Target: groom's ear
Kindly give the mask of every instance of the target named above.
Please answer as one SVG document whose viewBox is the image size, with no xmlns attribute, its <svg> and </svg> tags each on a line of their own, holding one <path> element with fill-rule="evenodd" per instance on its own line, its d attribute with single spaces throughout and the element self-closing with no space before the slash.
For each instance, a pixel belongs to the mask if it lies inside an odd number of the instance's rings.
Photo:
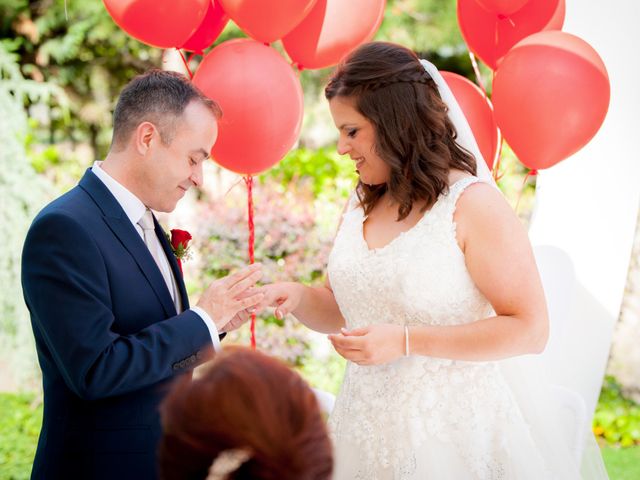
<svg viewBox="0 0 640 480">
<path fill-rule="evenodd" d="M 153 123 L 145 121 L 138 125 L 134 133 L 132 140 L 135 150 L 142 156 L 146 155 L 152 147 L 155 142 L 160 141 L 159 133 L 156 127 Z"/>
</svg>

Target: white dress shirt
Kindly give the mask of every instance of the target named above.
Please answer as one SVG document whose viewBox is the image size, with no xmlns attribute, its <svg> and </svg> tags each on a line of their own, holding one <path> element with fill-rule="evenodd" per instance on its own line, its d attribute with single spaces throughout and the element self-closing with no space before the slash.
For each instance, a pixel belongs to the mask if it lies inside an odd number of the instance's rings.
<svg viewBox="0 0 640 480">
<path fill-rule="evenodd" d="M 123 209 L 127 217 L 138 233 L 144 242 L 144 233 L 138 222 L 145 212 L 147 207 L 143 203 L 143 202 L 101 168 L 101 161 L 96 161 L 92 167 L 92 171 L 107 188 Z M 218 330 L 215 324 L 205 310 L 197 306 L 194 306 L 189 309 L 197 314 L 203 320 L 209 331 L 214 349 L 216 352 L 221 350 Z M 161 268 L 175 281 L 172 274 L 169 262 L 162 250 L 161 259 Z M 172 285 L 167 285 L 168 289 L 175 303 L 181 300 L 174 298 Z"/>
</svg>

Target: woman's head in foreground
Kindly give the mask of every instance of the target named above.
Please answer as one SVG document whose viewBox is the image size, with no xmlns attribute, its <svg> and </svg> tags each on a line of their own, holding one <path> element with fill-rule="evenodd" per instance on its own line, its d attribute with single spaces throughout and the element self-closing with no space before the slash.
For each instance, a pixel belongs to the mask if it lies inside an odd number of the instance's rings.
<svg viewBox="0 0 640 480">
<path fill-rule="evenodd" d="M 300 376 L 278 360 L 261 353 L 243 347 L 229 347 L 218 354 L 202 376 L 192 381 L 186 378 L 177 382 L 163 403 L 161 409 L 164 434 L 160 446 L 161 479 L 206 479 L 211 472 L 210 478 L 294 480 L 322 480 L 330 478 L 333 464 L 331 443 L 314 393 Z M 216 476 L 212 470 L 222 472 Z"/>
</svg>

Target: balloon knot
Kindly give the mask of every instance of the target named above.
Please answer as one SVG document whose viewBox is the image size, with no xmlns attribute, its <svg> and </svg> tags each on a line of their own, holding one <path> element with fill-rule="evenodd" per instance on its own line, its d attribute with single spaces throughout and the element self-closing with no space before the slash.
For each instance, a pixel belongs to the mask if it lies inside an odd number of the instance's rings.
<svg viewBox="0 0 640 480">
<path fill-rule="evenodd" d="M 508 16 L 503 14 L 497 14 L 497 16 L 499 20 L 503 20 L 508 19 Z"/>
<path fill-rule="evenodd" d="M 529 174 L 530 176 L 534 176 L 538 175 L 538 171 L 537 169 L 534 169 L 530 170 Z"/>
</svg>

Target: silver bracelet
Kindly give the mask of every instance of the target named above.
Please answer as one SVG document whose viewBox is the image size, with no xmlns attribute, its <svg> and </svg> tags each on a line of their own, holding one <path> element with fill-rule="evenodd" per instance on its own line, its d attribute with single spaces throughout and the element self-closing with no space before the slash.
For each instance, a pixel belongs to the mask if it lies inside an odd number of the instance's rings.
<svg viewBox="0 0 640 480">
<path fill-rule="evenodd" d="M 409 328 L 406 324 L 404 327 L 405 339 L 405 356 L 409 356 L 410 355 L 409 346 Z"/>
</svg>

